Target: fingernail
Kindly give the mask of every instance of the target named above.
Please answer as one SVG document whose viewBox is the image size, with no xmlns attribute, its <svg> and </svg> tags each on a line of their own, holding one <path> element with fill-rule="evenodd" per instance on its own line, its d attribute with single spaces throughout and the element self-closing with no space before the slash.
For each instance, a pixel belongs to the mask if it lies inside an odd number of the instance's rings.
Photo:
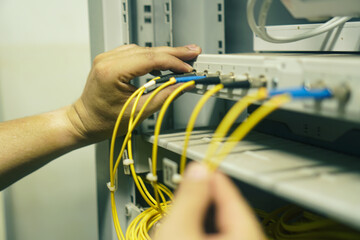
<svg viewBox="0 0 360 240">
<path fill-rule="evenodd" d="M 189 64 L 185 62 L 184 62 L 187 68 L 188 68 L 188 72 L 189 72 L 193 71 L 193 67 Z"/>
<path fill-rule="evenodd" d="M 200 47 L 194 44 L 192 44 L 184 46 L 189 49 L 191 51 L 199 51 L 200 49 Z"/>
<path fill-rule="evenodd" d="M 194 180 L 201 180 L 206 179 L 209 173 L 207 168 L 205 165 L 198 163 L 192 163 L 191 165 L 190 163 L 186 170 L 185 175 L 185 179 Z"/>
</svg>

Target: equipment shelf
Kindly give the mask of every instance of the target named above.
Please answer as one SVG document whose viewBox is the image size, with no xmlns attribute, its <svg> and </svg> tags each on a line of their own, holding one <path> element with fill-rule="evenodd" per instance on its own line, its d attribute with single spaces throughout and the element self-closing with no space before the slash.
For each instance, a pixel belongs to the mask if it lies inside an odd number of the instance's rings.
<svg viewBox="0 0 360 240">
<path fill-rule="evenodd" d="M 245 139 L 238 143 L 237 147 L 226 158 L 219 167 L 221 171 L 234 178 L 269 192 L 351 226 L 360 229 L 360 161 L 355 157 L 280 138 L 253 131 Z M 212 135 L 213 130 L 197 130 L 192 133 L 187 152 L 187 156 L 189 160 L 201 161 L 204 157 Z M 185 132 L 180 132 L 160 134 L 158 145 L 160 149 L 165 149 L 177 154 L 182 154 Z M 147 136 L 146 139 L 149 143 L 153 142 L 153 136 Z M 178 159 L 171 159 L 178 162 Z"/>
</svg>

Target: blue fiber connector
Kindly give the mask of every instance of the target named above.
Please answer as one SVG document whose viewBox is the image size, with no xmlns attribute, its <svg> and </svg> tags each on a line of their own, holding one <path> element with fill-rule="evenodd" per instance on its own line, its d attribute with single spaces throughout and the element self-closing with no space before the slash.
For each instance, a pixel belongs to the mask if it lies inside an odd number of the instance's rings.
<svg viewBox="0 0 360 240">
<path fill-rule="evenodd" d="M 176 80 L 177 83 L 187 82 L 195 80 L 203 79 L 207 77 L 205 76 L 186 76 L 184 77 L 177 77 Z"/>
<path fill-rule="evenodd" d="M 293 88 L 287 89 L 273 90 L 268 93 L 270 97 L 281 94 L 286 94 L 284 93 L 290 94 L 292 98 L 296 99 L 297 98 L 305 98 L 322 99 L 329 98 L 333 97 L 333 95 L 329 88 L 319 89 L 308 89 L 304 87 L 299 87 L 301 88 Z"/>
</svg>

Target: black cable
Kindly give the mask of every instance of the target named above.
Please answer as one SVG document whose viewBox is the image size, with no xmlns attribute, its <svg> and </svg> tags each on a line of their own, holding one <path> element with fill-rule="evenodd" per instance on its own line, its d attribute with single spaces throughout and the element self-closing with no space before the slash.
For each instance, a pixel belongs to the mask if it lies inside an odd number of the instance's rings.
<svg viewBox="0 0 360 240">
<path fill-rule="evenodd" d="M 251 88 L 251 85 L 249 81 L 247 80 L 243 81 L 239 81 L 226 83 L 223 83 L 225 89 L 226 88 L 247 88 L 245 89 Z"/>
<path fill-rule="evenodd" d="M 221 83 L 220 79 L 217 75 L 216 77 L 208 77 L 201 79 L 194 80 L 195 82 L 195 84 L 200 84 L 211 85 L 215 85 Z"/>
</svg>

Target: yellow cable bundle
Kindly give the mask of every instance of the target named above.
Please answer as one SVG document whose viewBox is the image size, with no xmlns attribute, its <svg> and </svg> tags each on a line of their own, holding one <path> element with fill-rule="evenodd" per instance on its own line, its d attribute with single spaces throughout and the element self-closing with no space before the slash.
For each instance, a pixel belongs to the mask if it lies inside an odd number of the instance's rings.
<svg viewBox="0 0 360 240">
<path fill-rule="evenodd" d="M 125 111 L 130 103 L 137 95 L 145 90 L 145 89 L 146 88 L 142 87 L 138 89 L 128 98 L 128 99 L 125 103 L 121 111 L 120 112 L 115 125 L 112 137 L 110 149 L 110 187 L 114 189 L 115 189 L 115 180 L 116 168 L 113 168 L 114 154 L 115 143 L 117 135 L 121 120 L 125 112 Z M 120 226 L 117 212 L 116 207 L 114 191 L 113 189 L 110 194 L 111 198 L 111 204 L 113 220 L 114 221 L 114 225 L 118 239 L 122 239 L 121 240 L 125 239 L 124 235 Z"/>
<path fill-rule="evenodd" d="M 154 132 L 154 138 L 152 154 L 152 174 L 155 178 L 157 175 L 157 150 L 158 150 L 157 146 L 162 122 L 165 115 L 166 111 L 173 100 L 183 91 L 188 88 L 194 85 L 196 81 L 190 81 L 185 83 L 179 87 L 167 98 L 162 107 L 159 113 Z M 155 199 L 157 203 L 159 211 L 163 211 L 160 204 L 158 185 L 156 181 L 152 183 L 154 188 Z"/>
<path fill-rule="evenodd" d="M 205 159 L 210 159 L 216 152 L 222 140 L 226 135 L 236 120 L 240 115 L 249 105 L 254 103 L 254 102 L 266 99 L 267 95 L 267 90 L 264 88 L 260 88 L 255 94 L 246 96 L 239 100 L 228 112 L 220 123 L 214 134 L 213 138 L 212 138 L 205 156 Z"/>
<path fill-rule="evenodd" d="M 197 118 L 201 110 L 205 104 L 210 98 L 212 96 L 224 88 L 224 84 L 218 84 L 213 88 L 206 92 L 196 105 L 191 115 L 187 126 L 183 149 L 180 162 L 180 174 L 182 175 L 185 169 L 186 161 L 186 152 L 188 147 L 189 139 L 190 141 L 190 136 L 195 124 Z"/>
<path fill-rule="evenodd" d="M 329 240 L 346 239 L 353 240 L 360 239 L 360 234 L 357 232 L 334 221 L 318 215 L 310 213 L 299 207 L 291 205 L 288 205 L 275 210 L 268 214 L 268 218 L 266 223 L 263 222 L 264 229 L 271 239 L 283 240 L 294 239 L 298 240 L 317 239 Z M 271 217 L 271 221 L 269 221 L 269 217 Z"/>
<path fill-rule="evenodd" d="M 140 119 L 146 108 L 154 97 L 163 89 L 170 85 L 174 84 L 177 81 L 174 79 L 170 79 L 169 81 L 163 84 L 159 87 L 154 90 L 149 97 L 145 102 L 143 106 L 137 115 L 137 116 L 131 126 L 128 130 L 128 132 L 124 140 L 124 143 L 122 147 L 119 155 L 115 165 L 114 169 L 118 169 L 117 168 L 120 162 L 121 158 L 126 146 L 127 142 L 130 138 L 131 137 L 131 133 L 140 120 Z M 120 119 L 118 123 L 117 122 L 114 129 L 117 129 L 120 123 Z M 123 117 L 123 113 L 121 113 L 120 112 L 119 117 L 121 120 L 122 115 Z M 114 151 L 113 147 L 110 151 Z M 128 105 L 124 106 L 125 109 Z M 132 100 L 134 98 L 133 96 Z"/>
<path fill-rule="evenodd" d="M 214 171 L 218 167 L 221 162 L 231 151 L 237 144 L 237 143 L 243 139 L 244 136 L 264 118 L 282 105 L 290 101 L 291 99 L 290 95 L 285 94 L 283 95 L 278 95 L 266 102 L 249 116 L 248 119 L 238 126 L 223 145 L 214 158 L 210 156 L 204 160 L 208 165 L 210 169 Z"/>
<path fill-rule="evenodd" d="M 163 89 L 168 86 L 176 83 L 174 77 L 154 90 L 147 99 L 134 120 L 136 109 L 140 99 L 146 89 L 143 86 L 134 92 L 124 105 L 119 115 L 115 125 L 111 144 L 110 153 L 111 158 L 110 161 L 110 175 L 112 180 L 110 181 L 111 185 L 109 186 L 114 186 L 114 177 L 117 172 L 117 170 L 126 146 L 128 150 L 129 159 L 133 159 L 131 140 L 131 135 L 133 130 L 139 121 L 146 108 L 154 97 Z M 149 205 L 150 206 L 149 210 L 145 211 L 137 217 L 131 226 L 137 226 L 133 229 L 129 228 L 126 234 L 126 239 L 150 239 L 148 233 L 147 233 L 154 223 L 159 220 L 162 216 L 156 207 L 156 202 L 147 189 L 143 181 L 136 173 L 134 164 L 130 164 L 130 170 L 136 186 L 142 196 Z M 130 103 L 136 96 L 131 112 L 128 127 L 128 132 L 125 138 L 116 162 L 113 168 L 114 150 L 117 133 L 122 118 L 126 109 Z M 170 199 L 174 198 L 171 192 L 166 186 L 160 184 L 156 184 L 156 189 L 155 194 L 160 196 L 162 203 L 157 204 L 167 213 L 168 205 L 165 195 Z M 120 226 L 116 208 L 114 193 L 112 190 L 111 195 L 112 211 L 115 228 L 119 239 L 125 239 Z M 171 98 L 174 99 L 178 94 Z M 181 91 L 185 89 L 182 87 Z"/>
<path fill-rule="evenodd" d="M 128 131 L 126 137 L 125 137 L 119 154 L 113 170 L 112 169 L 113 175 L 118 167 L 120 162 L 126 146 L 130 147 L 129 156 L 131 153 L 130 159 L 132 159 L 131 142 L 131 134 L 133 130 L 139 121 L 146 108 L 155 96 L 163 89 L 175 83 L 177 81 L 174 79 L 172 79 L 167 82 L 163 84 L 152 92 L 137 115 L 134 121 L 132 121 L 134 118 L 136 108 L 141 95 L 144 91 L 140 89 L 133 94 L 128 101 L 129 103 L 137 94 L 137 99 L 134 104 L 131 113 L 128 127 Z M 136 186 L 141 194 L 145 200 L 150 206 L 154 206 L 155 202 L 150 193 L 146 189 L 144 184 L 141 184 L 141 179 L 139 180 L 136 174 L 133 164 L 131 164 L 130 169 Z M 125 110 L 129 104 L 125 104 L 122 110 L 119 115 L 117 123 L 115 125 L 114 129 L 118 129 L 120 122 Z M 114 133 L 111 148 L 110 153 L 113 157 L 113 155 L 116 136 Z"/>
<path fill-rule="evenodd" d="M 265 89 L 260 89 L 256 94 L 247 96 L 235 104 L 226 115 L 219 125 L 210 144 L 204 160 L 208 165 L 211 170 L 215 170 L 221 162 L 252 128 L 268 115 L 282 105 L 290 101 L 290 96 L 285 94 L 276 96 L 266 102 L 249 116 L 247 120 L 237 127 L 220 149 L 218 149 L 222 140 L 238 117 L 249 105 L 257 101 L 267 98 L 267 93 Z M 287 223 L 292 213 L 288 208 L 284 208 L 271 213 L 267 213 L 260 210 L 256 211 L 263 217 L 263 223 L 274 239 L 333 239 L 332 236 L 342 237 L 348 239 L 356 239 L 357 235 L 343 231 L 343 229 L 334 229 L 328 233 L 322 231 L 334 223 L 330 220 L 324 219 L 308 214 L 311 222 L 292 225 Z M 176 82 L 174 77 L 167 82 L 154 90 L 144 104 L 135 119 L 136 109 L 140 99 L 146 88 L 140 87 L 126 102 L 120 113 L 115 125 L 110 150 L 110 187 L 115 187 L 115 175 L 125 149 L 127 147 L 129 159 L 133 159 L 131 140 L 131 134 L 146 108 L 155 95 L 164 88 Z M 149 232 L 156 222 L 158 221 L 168 212 L 173 195 L 167 187 L 157 181 L 149 182 L 153 185 L 155 198 L 148 191 L 142 178 L 136 174 L 134 163 L 130 163 L 130 168 L 131 174 L 138 190 L 150 207 L 137 216 L 130 224 L 126 231 L 126 239 L 130 240 L 139 239 L 151 240 Z M 169 106 L 174 99 L 185 89 L 195 84 L 195 81 L 190 81 L 177 88 L 167 99 L 164 103 L 159 113 L 154 132 L 154 139 L 152 155 L 152 167 L 151 172 L 153 176 L 157 177 L 157 147 L 162 121 Z M 186 150 L 189 143 L 189 139 L 195 123 L 196 119 L 202 108 L 208 99 L 223 88 L 223 84 L 218 84 L 203 96 L 194 109 L 187 126 L 183 153 L 181 158 L 180 173 L 184 171 L 186 160 Z M 128 127 L 128 132 L 121 148 L 120 153 L 114 166 L 114 147 L 118 129 L 122 118 L 127 107 L 135 99 L 131 112 Z M 117 235 L 119 239 L 124 240 L 125 238 L 120 226 L 116 208 L 114 191 L 112 189 L 111 194 L 111 202 L 114 224 Z M 282 212 L 286 213 L 281 216 L 278 215 Z M 322 229 L 320 232 L 314 232 L 318 229 Z M 287 232 L 298 233 L 293 235 Z"/>
</svg>

